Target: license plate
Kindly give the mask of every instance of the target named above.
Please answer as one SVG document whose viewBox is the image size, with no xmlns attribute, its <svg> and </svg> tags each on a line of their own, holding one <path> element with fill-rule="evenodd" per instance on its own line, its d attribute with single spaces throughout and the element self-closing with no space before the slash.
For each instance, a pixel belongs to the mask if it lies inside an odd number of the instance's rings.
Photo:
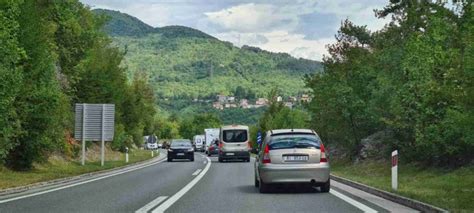
<svg viewBox="0 0 474 213">
<path fill-rule="evenodd" d="M 184 156 L 184 153 L 177 153 L 178 156 Z"/>
<path fill-rule="evenodd" d="M 233 153 L 226 153 L 226 155 L 234 156 L 233 155 L 235 154 Z"/>
<path fill-rule="evenodd" d="M 284 161 L 308 161 L 308 156 L 283 156 Z"/>
</svg>

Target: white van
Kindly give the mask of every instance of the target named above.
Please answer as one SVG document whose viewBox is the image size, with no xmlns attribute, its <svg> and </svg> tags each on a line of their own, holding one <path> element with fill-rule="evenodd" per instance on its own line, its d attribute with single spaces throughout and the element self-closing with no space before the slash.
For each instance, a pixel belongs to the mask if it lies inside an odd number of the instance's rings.
<svg viewBox="0 0 474 213">
<path fill-rule="evenodd" d="M 249 128 L 248 126 L 238 125 L 231 125 L 227 126 L 220 127 L 219 153 L 218 159 L 220 163 L 225 160 L 237 159 L 241 159 L 245 161 L 250 162 L 250 155 Z"/>
<path fill-rule="evenodd" d="M 193 138 L 193 142 L 195 151 L 200 151 L 200 152 L 204 151 L 204 142 L 205 138 L 204 135 L 195 135 Z"/>
</svg>

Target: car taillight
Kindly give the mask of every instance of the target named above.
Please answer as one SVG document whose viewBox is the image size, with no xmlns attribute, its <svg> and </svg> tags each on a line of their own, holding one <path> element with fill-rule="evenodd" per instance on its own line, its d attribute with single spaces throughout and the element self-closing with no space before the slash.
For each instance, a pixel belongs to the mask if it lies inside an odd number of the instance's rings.
<svg viewBox="0 0 474 213">
<path fill-rule="evenodd" d="M 321 158 L 320 156 L 320 162 L 328 162 L 327 158 L 326 157 L 325 148 L 323 144 L 321 143 L 320 149 L 321 155 L 320 153 Z"/>
<path fill-rule="evenodd" d="M 269 148 L 268 144 L 267 144 L 264 149 L 263 157 L 262 162 L 263 164 L 270 163 L 271 163 L 271 161 L 269 153 Z"/>
<path fill-rule="evenodd" d="M 252 150 L 251 142 L 249 142 L 251 141 L 247 142 L 248 150 Z"/>
</svg>

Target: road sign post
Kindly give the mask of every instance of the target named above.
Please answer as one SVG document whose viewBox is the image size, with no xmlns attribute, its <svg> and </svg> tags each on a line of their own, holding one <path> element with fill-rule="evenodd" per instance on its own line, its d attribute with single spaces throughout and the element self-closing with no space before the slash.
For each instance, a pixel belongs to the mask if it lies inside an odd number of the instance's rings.
<svg viewBox="0 0 474 213">
<path fill-rule="evenodd" d="M 81 164 L 85 166 L 85 141 L 101 141 L 101 166 L 105 165 L 104 164 L 105 158 L 105 141 L 112 141 L 114 134 L 114 124 L 115 104 L 82 104 L 76 104 L 75 109 L 75 140 L 82 140 L 82 153 Z"/>
<path fill-rule="evenodd" d="M 396 150 L 392 152 L 391 159 L 392 165 L 391 169 L 392 179 L 392 188 L 393 190 L 397 190 L 398 186 L 398 151 Z"/>
</svg>

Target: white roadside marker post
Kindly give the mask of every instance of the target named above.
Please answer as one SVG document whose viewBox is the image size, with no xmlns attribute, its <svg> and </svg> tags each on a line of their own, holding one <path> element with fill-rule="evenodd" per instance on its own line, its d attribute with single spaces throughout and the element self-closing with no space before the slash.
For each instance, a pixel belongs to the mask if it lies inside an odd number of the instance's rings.
<svg viewBox="0 0 474 213">
<path fill-rule="evenodd" d="M 392 165 L 391 169 L 392 179 L 392 188 L 393 190 L 397 190 L 398 188 L 398 150 L 396 150 L 392 152 L 391 159 Z"/>
<path fill-rule="evenodd" d="M 128 152 L 129 151 L 128 147 L 124 148 L 126 149 L 125 158 L 126 163 L 130 162 L 129 161 L 129 157 Z"/>
<path fill-rule="evenodd" d="M 154 157 L 154 152 L 155 151 L 151 150 L 151 157 Z"/>
</svg>

